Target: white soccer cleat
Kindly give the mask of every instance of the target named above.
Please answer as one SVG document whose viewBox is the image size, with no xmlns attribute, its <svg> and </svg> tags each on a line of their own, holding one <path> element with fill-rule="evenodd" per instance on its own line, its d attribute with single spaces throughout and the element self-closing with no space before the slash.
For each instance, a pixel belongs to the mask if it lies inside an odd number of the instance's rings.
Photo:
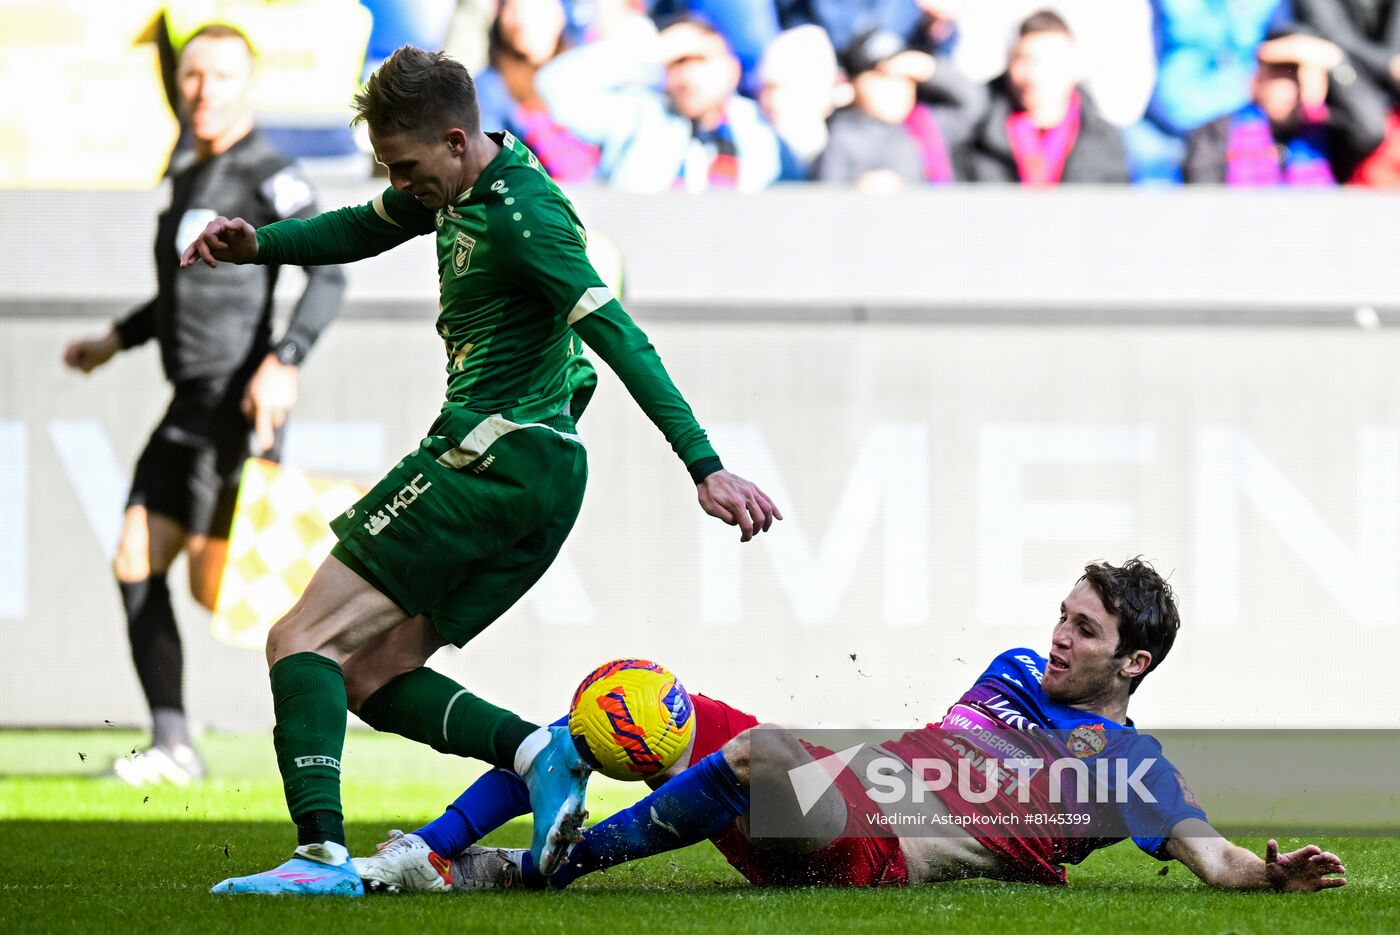
<svg viewBox="0 0 1400 935">
<path fill-rule="evenodd" d="M 453 887 L 453 863 L 434 852 L 418 834 L 405 834 L 398 830 L 391 830 L 387 841 L 379 844 L 376 855 L 351 859 L 355 869 L 360 876 L 367 891 L 386 893 L 413 892 L 445 892 Z"/>
<path fill-rule="evenodd" d="M 523 856 L 529 852 L 524 849 L 506 849 L 472 846 L 453 859 L 453 888 L 457 890 L 486 890 L 493 889 L 506 890 L 522 886 L 521 864 Z"/>
<path fill-rule="evenodd" d="M 128 784 L 134 786 L 158 785 L 167 782 L 177 786 L 186 786 L 205 777 L 205 767 L 196 749 L 186 744 L 170 747 L 154 746 L 117 759 L 111 768 L 114 774 Z"/>
</svg>

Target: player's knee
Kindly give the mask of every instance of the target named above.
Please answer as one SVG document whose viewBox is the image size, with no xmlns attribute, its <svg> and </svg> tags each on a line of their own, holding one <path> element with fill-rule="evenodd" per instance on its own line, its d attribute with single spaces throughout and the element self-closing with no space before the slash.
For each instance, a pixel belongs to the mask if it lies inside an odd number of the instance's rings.
<svg viewBox="0 0 1400 935">
<path fill-rule="evenodd" d="M 290 612 L 275 623 L 269 630 L 265 646 L 265 654 L 269 669 L 277 662 L 286 657 L 304 651 L 315 651 L 314 647 L 308 646 L 297 617 Z"/>
<path fill-rule="evenodd" d="M 149 563 L 144 554 L 137 555 L 119 548 L 112 565 L 113 572 L 118 582 L 125 584 L 135 583 L 144 580 L 150 576 L 150 570 Z"/>
<path fill-rule="evenodd" d="M 159 573 L 165 569 L 153 569 L 148 543 L 145 536 L 137 537 L 124 535 L 119 542 L 113 562 L 113 573 L 120 583 L 133 583 L 145 580 L 153 573 Z"/>
<path fill-rule="evenodd" d="M 292 655 L 308 652 L 327 657 L 343 667 L 360 647 L 353 632 L 349 632 L 342 621 L 331 619 L 307 609 L 300 601 L 270 629 L 265 648 L 266 657 L 269 667 Z"/>
<path fill-rule="evenodd" d="M 748 761 L 746 765 L 749 783 L 758 783 L 775 777 L 781 779 L 791 769 L 801 765 L 810 758 L 798 740 L 786 730 L 774 724 L 762 724 L 748 732 L 747 745 Z"/>
<path fill-rule="evenodd" d="M 744 731 L 728 741 L 722 748 L 722 755 L 737 779 L 741 784 L 747 786 L 749 782 L 749 757 L 750 747 L 748 731 Z"/>
<path fill-rule="evenodd" d="M 756 773 L 766 770 L 784 771 L 796 762 L 802 751 L 800 745 L 788 732 L 774 724 L 761 724 L 735 736 L 722 748 L 725 759 L 741 783 L 747 786 L 752 785 Z M 752 748 L 757 741 L 761 749 L 760 753 L 756 758 Z"/>
<path fill-rule="evenodd" d="M 270 628 L 265 641 L 265 661 L 270 669 L 280 657 L 281 641 L 282 634 L 278 633 L 278 628 L 281 624 L 280 620 Z"/>
</svg>

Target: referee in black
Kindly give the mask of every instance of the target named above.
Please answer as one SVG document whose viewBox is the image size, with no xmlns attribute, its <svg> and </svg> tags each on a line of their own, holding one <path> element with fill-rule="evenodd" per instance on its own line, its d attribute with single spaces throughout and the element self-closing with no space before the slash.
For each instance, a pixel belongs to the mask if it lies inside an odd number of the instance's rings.
<svg viewBox="0 0 1400 935">
<path fill-rule="evenodd" d="M 309 217 L 317 213 L 312 189 L 292 164 L 254 129 L 251 95 L 255 55 L 246 36 L 234 27 L 211 23 L 193 34 L 181 51 L 175 76 L 182 118 L 194 142 L 194 162 L 174 175 L 171 205 L 160 215 L 154 247 L 159 292 L 154 298 L 115 323 L 105 336 L 70 343 L 63 354 L 66 365 L 88 374 L 119 352 L 155 338 L 174 397 L 137 462 L 114 567 L 127 617 L 133 660 L 152 715 L 152 743 L 144 752 L 116 761 L 115 772 L 130 783 L 187 782 L 204 776 L 204 764 L 193 746 L 184 711 L 182 647 L 166 579 L 169 567 L 182 550 L 187 553 L 191 591 L 198 602 L 213 610 L 224 562 L 242 463 L 250 455 L 278 459 L 286 416 L 297 397 L 298 368 L 319 334 L 340 310 L 345 280 L 339 267 L 307 268 L 307 283 L 283 336 L 274 341 L 271 324 L 277 267 L 229 264 L 175 273 L 180 253 L 214 216 L 244 217 L 257 227 L 286 217 Z"/>
</svg>

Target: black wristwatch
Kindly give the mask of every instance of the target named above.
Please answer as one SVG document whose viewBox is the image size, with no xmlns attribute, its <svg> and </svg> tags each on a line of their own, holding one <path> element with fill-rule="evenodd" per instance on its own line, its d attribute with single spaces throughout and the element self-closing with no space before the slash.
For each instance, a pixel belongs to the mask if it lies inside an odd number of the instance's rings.
<svg viewBox="0 0 1400 935">
<path fill-rule="evenodd" d="M 303 357 L 302 349 L 293 341 L 288 340 L 280 343 L 274 348 L 273 354 L 279 362 L 285 365 L 299 365 Z"/>
</svg>

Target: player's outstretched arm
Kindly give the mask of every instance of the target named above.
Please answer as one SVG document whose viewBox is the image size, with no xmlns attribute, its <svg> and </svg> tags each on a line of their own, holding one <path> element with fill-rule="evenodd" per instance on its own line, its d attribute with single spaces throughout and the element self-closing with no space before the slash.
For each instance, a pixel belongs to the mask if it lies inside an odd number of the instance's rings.
<svg viewBox="0 0 1400 935">
<path fill-rule="evenodd" d="M 725 470 L 720 470 L 705 477 L 697 486 L 699 503 L 704 511 L 732 526 L 737 525 L 741 530 L 741 542 L 747 542 L 760 532 L 768 532 L 774 520 L 783 520 L 782 513 L 769 497 L 755 484 Z"/>
<path fill-rule="evenodd" d="M 247 263 L 254 259 L 259 251 L 255 227 L 241 218 L 230 219 L 220 216 L 211 221 L 194 241 L 183 252 L 179 264 L 181 269 L 189 268 L 201 260 L 213 269 L 220 262 Z"/>
<path fill-rule="evenodd" d="M 1195 818 L 1182 821 L 1174 827 L 1166 846 L 1168 853 L 1188 867 L 1201 880 L 1211 886 L 1225 889 L 1311 892 L 1345 885 L 1345 868 L 1337 856 L 1312 844 L 1286 854 L 1280 854 L 1276 840 L 1268 840 L 1264 858 L 1225 839 L 1205 822 Z"/>
</svg>

